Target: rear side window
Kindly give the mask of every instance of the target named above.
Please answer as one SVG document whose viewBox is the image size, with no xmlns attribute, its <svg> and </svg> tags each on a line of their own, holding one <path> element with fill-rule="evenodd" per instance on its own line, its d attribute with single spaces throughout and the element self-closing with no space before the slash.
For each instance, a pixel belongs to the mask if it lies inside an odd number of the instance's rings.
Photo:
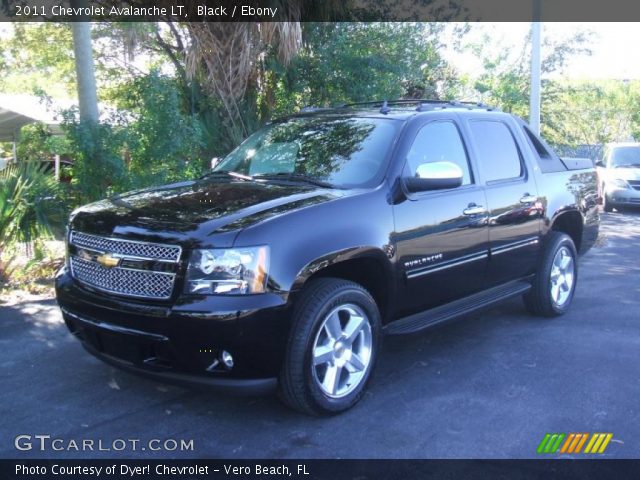
<svg viewBox="0 0 640 480">
<path fill-rule="evenodd" d="M 407 156 L 407 166 L 409 170 L 409 175 L 413 176 L 420 164 L 426 163 L 446 161 L 454 163 L 462 169 L 463 175 L 463 186 L 472 183 L 472 179 L 469 166 L 467 155 L 458 130 L 454 123 L 447 121 L 437 121 L 428 124 L 421 128 L 416 137 Z"/>
<path fill-rule="evenodd" d="M 487 183 L 497 181 L 513 179 L 521 177 L 523 172 L 520 154 L 509 128 L 503 122 L 484 120 L 470 121 L 470 127 L 477 153 L 479 167 Z"/>
<path fill-rule="evenodd" d="M 535 134 L 529 130 L 530 129 L 523 125 L 523 129 L 531 145 L 534 149 L 540 158 L 544 160 L 552 159 L 550 152 L 546 149 L 542 143 Z"/>
</svg>

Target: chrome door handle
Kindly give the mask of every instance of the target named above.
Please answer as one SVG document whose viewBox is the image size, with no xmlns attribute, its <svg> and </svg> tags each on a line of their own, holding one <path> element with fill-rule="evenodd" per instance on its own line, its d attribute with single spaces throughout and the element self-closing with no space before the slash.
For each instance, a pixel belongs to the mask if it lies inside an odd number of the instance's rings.
<svg viewBox="0 0 640 480">
<path fill-rule="evenodd" d="M 470 204 L 464 211 L 463 209 L 463 214 L 469 216 L 474 215 L 478 215 L 482 214 L 486 212 L 486 210 L 483 206 L 474 204 Z"/>
<path fill-rule="evenodd" d="M 538 197 L 536 196 L 530 195 L 527 193 L 520 199 L 520 203 L 533 203 L 537 201 L 538 199 Z"/>
</svg>

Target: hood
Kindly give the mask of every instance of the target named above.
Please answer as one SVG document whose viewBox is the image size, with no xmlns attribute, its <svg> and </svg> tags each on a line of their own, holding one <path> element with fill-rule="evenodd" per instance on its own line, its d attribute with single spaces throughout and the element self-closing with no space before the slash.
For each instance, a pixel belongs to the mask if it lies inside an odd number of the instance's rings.
<svg viewBox="0 0 640 480">
<path fill-rule="evenodd" d="M 640 168 L 633 167 L 618 167 L 616 168 L 609 169 L 608 174 L 609 178 L 613 179 L 634 180 L 640 180 Z"/>
<path fill-rule="evenodd" d="M 120 195 L 81 207 L 72 214 L 71 229 L 106 236 L 145 236 L 151 234 L 165 239 L 184 240 L 201 240 L 213 234 L 234 231 L 274 216 L 307 206 L 328 201 L 337 197 L 340 191 L 299 184 L 268 183 L 239 180 L 202 179 L 195 181 L 183 182 L 150 189 L 141 190 Z"/>
</svg>

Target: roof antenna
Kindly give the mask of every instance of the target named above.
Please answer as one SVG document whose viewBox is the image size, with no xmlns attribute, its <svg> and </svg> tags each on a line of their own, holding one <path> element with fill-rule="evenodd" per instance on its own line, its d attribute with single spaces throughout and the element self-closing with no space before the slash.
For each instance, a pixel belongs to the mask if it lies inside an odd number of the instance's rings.
<svg viewBox="0 0 640 480">
<path fill-rule="evenodd" d="M 380 109 L 380 113 L 387 115 L 391 110 L 388 106 L 388 104 L 387 100 L 384 100 L 381 108 Z"/>
</svg>

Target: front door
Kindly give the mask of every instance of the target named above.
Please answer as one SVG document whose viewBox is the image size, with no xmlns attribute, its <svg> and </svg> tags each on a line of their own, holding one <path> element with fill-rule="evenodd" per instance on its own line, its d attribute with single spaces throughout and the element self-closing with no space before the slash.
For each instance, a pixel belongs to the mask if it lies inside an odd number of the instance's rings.
<svg viewBox="0 0 640 480">
<path fill-rule="evenodd" d="M 394 237 L 400 273 L 404 277 L 405 287 L 401 292 L 403 309 L 399 314 L 407 314 L 446 303 L 482 289 L 485 282 L 488 253 L 488 236 L 486 200 L 483 188 L 475 181 L 476 177 L 468 159 L 467 150 L 454 120 L 443 117 L 420 126 L 409 148 L 402 176 L 414 176 L 418 166 L 424 163 L 445 161 L 456 163 L 464 171 L 463 185 L 454 189 L 409 194 L 407 199 L 393 206 L 396 230 Z"/>
</svg>

